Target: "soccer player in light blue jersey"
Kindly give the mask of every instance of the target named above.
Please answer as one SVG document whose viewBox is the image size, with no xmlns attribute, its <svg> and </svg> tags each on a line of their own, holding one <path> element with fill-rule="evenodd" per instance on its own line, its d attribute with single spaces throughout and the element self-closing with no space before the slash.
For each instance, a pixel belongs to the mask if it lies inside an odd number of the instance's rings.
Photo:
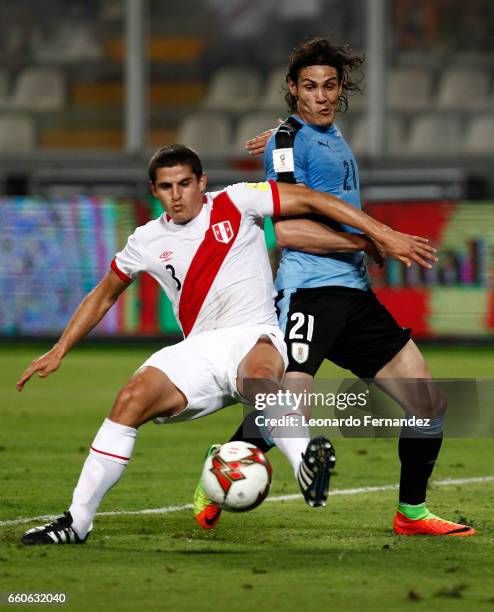
<svg viewBox="0 0 494 612">
<path fill-rule="evenodd" d="M 418 534 L 462 536 L 475 534 L 473 528 L 441 519 L 430 512 L 425 503 L 427 485 L 441 446 L 443 418 L 447 402 L 432 381 L 432 376 L 420 351 L 411 338 L 411 330 L 402 328 L 372 292 L 364 260 L 364 251 L 379 261 L 379 254 L 371 240 L 352 228 L 312 216 L 302 218 L 278 220 L 275 224 L 276 237 L 282 253 L 275 284 L 278 291 L 279 324 L 285 335 L 289 357 L 285 385 L 295 391 L 312 390 L 313 378 L 325 358 L 363 379 L 370 379 L 400 404 L 407 414 L 431 419 L 428 427 L 404 426 L 399 441 L 401 468 L 399 503 L 394 519 L 394 532 L 400 535 Z M 281 182 L 297 183 L 341 198 L 356 208 L 361 208 L 358 167 L 354 155 L 337 126 L 336 113 L 348 110 L 347 94 L 360 92 L 354 77 L 363 60 L 353 54 L 348 46 L 339 47 L 322 37 L 298 45 L 289 57 L 286 101 L 291 115 L 272 133 L 265 133 L 248 142 L 247 147 L 253 154 L 264 152 L 266 177 Z M 272 446 L 266 431 L 253 434 L 252 419 L 248 416 L 231 440 L 247 440 L 267 451 Z M 403 384 L 402 379 L 417 379 L 413 384 Z"/>
</svg>

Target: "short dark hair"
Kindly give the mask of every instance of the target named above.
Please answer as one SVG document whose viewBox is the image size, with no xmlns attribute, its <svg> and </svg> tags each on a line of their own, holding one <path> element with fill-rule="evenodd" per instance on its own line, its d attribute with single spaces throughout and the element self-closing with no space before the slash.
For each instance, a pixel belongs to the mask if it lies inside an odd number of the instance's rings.
<svg viewBox="0 0 494 612">
<path fill-rule="evenodd" d="M 171 167 L 179 165 L 185 165 L 189 167 L 198 179 L 202 176 L 203 172 L 202 164 L 200 158 L 194 150 L 181 144 L 173 144 L 171 145 L 166 145 L 157 150 L 150 160 L 148 167 L 148 176 L 151 183 L 154 184 L 156 180 L 156 172 L 158 168 L 165 167 Z"/>
<path fill-rule="evenodd" d="M 349 44 L 341 46 L 333 44 L 327 39 L 321 37 L 317 37 L 299 44 L 294 48 L 289 57 L 286 81 L 290 79 L 296 84 L 300 73 L 303 68 L 316 65 L 331 66 L 337 70 L 339 83 L 342 83 L 342 92 L 339 96 L 337 110 L 345 113 L 348 108 L 347 93 L 360 93 L 361 89 L 359 85 L 362 79 L 359 69 L 364 61 L 363 57 L 352 55 L 352 50 Z M 288 91 L 284 97 L 290 112 L 296 112 L 297 98 Z M 352 71 L 357 71 L 356 75 L 352 76 Z"/>
</svg>

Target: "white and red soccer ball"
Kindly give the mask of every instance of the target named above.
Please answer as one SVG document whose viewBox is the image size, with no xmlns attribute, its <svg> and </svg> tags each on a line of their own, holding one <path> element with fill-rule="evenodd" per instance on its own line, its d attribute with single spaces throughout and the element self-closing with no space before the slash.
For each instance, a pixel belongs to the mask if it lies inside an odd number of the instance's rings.
<svg viewBox="0 0 494 612">
<path fill-rule="evenodd" d="M 205 461 L 202 476 L 206 494 L 211 500 L 225 510 L 233 512 L 242 512 L 251 510 L 259 505 L 265 499 L 268 494 L 272 478 L 272 468 L 265 454 L 258 448 L 252 444 L 244 442 L 229 442 L 216 449 Z"/>
</svg>

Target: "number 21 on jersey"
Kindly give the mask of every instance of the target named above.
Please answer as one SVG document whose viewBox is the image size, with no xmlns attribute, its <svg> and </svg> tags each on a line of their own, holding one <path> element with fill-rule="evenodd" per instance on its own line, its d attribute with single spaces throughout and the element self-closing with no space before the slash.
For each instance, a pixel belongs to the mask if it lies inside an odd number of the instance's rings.
<svg viewBox="0 0 494 612">
<path fill-rule="evenodd" d="M 290 320 L 293 323 L 290 329 L 289 336 L 289 340 L 306 340 L 307 342 L 311 342 L 313 336 L 314 324 L 314 315 L 307 315 L 307 323 L 305 336 L 303 332 L 298 332 L 304 327 L 306 316 L 304 313 L 300 312 L 291 313 Z"/>
</svg>

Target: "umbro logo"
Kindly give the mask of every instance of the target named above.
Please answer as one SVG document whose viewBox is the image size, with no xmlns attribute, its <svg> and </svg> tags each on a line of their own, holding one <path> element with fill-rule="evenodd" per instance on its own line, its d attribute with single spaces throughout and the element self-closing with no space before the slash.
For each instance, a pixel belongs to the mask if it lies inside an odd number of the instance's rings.
<svg viewBox="0 0 494 612">
<path fill-rule="evenodd" d="M 164 251 L 159 257 L 162 262 L 166 262 L 172 259 L 173 253 L 173 251 Z"/>
</svg>

